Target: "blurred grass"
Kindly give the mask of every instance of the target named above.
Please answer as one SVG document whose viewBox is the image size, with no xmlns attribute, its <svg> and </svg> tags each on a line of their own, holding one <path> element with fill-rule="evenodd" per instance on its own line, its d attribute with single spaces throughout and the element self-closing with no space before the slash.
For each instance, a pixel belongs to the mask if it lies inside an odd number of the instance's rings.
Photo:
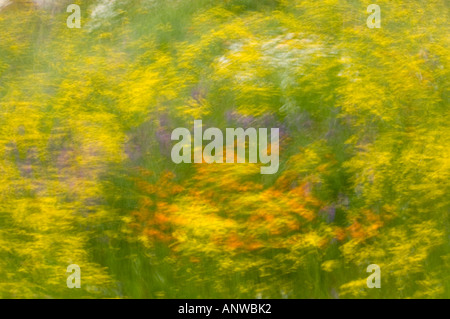
<svg viewBox="0 0 450 319">
<path fill-rule="evenodd" d="M 368 2 L 353 0 L 300 1 L 208 0 L 188 1 L 128 0 L 106 1 L 76 1 L 82 8 L 82 29 L 68 29 L 64 0 L 44 9 L 17 1 L 0 10 L 0 172 L 0 298 L 375 298 L 449 298 L 449 214 L 450 208 L 449 71 L 448 4 L 444 1 L 380 1 L 382 24 L 380 30 L 366 27 Z M 192 129 L 193 119 L 201 119 L 207 127 L 279 127 L 281 132 L 280 169 L 276 175 L 260 176 L 258 165 L 172 164 L 170 132 L 179 126 Z M 81 267 L 82 289 L 67 289 L 65 268 L 73 262 Z M 381 267 L 382 289 L 366 288 L 366 267 L 373 262 Z"/>
</svg>

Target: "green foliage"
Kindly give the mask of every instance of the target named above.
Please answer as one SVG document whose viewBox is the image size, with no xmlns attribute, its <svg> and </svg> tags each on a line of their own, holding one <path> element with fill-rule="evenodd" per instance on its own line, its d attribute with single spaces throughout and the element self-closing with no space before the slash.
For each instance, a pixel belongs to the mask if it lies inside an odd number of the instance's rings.
<svg viewBox="0 0 450 319">
<path fill-rule="evenodd" d="M 393 298 L 450 298 L 450 146 L 448 9 L 445 1 L 376 1 L 382 8 L 382 28 L 370 30 L 366 25 L 368 3 L 358 0 L 290 1 L 256 0 L 200 1 L 120 0 L 111 2 L 102 14 L 95 14 L 99 1 L 76 1 L 82 7 L 82 29 L 67 29 L 65 7 L 41 8 L 16 3 L 0 10 L 0 297 L 7 298 L 163 298 Z M 207 127 L 281 127 L 280 169 L 274 176 L 260 176 L 258 164 L 172 164 L 170 133 L 176 127 L 192 127 L 193 119 L 202 119 Z M 81 289 L 66 288 L 66 267 L 73 263 L 81 266 Z M 382 289 L 367 289 L 367 266 L 374 263 L 381 267 Z"/>
</svg>

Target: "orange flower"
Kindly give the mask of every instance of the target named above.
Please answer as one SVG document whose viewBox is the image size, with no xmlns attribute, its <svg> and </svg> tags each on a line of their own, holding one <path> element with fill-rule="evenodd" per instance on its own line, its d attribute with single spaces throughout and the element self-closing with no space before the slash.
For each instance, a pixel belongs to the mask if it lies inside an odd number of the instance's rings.
<svg viewBox="0 0 450 319">
<path fill-rule="evenodd" d="M 352 225 L 348 227 L 351 237 L 360 239 L 364 239 L 365 235 L 365 233 L 360 223 L 356 221 L 352 224 Z"/>
<path fill-rule="evenodd" d="M 236 234 L 232 234 L 228 239 L 227 241 L 227 245 L 233 250 L 242 247 L 244 244 Z"/>
</svg>

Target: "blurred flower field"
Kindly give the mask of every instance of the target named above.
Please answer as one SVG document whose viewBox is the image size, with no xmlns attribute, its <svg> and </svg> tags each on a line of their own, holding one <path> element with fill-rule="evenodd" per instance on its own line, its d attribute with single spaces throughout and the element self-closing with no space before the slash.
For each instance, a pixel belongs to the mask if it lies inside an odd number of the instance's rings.
<svg viewBox="0 0 450 319">
<path fill-rule="evenodd" d="M 1 1 L 0 9 L 0 298 L 450 298 L 450 51 L 449 4 L 446 0 L 420 1 L 375 1 L 381 8 L 381 29 L 366 27 L 368 1 L 352 0 L 303 1 L 299 0 L 145 0 Z M 171 159 L 171 131 L 178 127 L 192 128 L 194 119 L 201 119 L 206 127 L 280 127 L 280 168 L 275 175 L 260 175 L 260 164 L 174 164 Z M 81 5 L 82 28 L 68 29 L 66 8 L 71 2 Z M 381 267 L 381 289 L 368 289 L 366 267 L 372 263 Z M 72 263 L 81 267 L 81 289 L 68 289 L 66 268 Z"/>
</svg>

